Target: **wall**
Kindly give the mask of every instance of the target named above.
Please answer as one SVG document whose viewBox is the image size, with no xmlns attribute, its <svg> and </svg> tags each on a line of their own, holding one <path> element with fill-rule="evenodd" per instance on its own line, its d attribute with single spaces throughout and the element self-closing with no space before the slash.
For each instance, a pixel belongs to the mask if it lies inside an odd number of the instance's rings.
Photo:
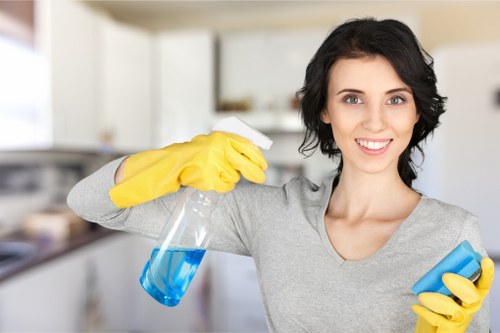
<svg viewBox="0 0 500 333">
<path fill-rule="evenodd" d="M 500 21 L 498 18 L 500 14 L 500 2 L 466 1 L 462 2 L 454 1 L 448 2 L 441 2 L 434 8 L 428 8 L 422 12 L 420 22 L 421 32 L 420 36 L 422 44 L 430 51 L 443 47 L 449 44 L 487 42 L 500 40 Z"/>
<path fill-rule="evenodd" d="M 491 255 L 500 256 L 500 244 L 498 240 L 500 229 L 498 206 L 500 199 L 500 158 L 498 146 L 500 139 L 500 106 L 498 102 L 498 94 L 500 90 L 500 43 L 485 44 L 477 43 L 473 45 L 464 44 L 443 48 L 435 53 L 435 62 L 441 94 L 448 97 L 447 111 L 442 118 L 442 125 L 436 130 L 435 135 L 428 143 L 426 158 L 420 180 L 421 188 L 429 194 L 463 207 L 478 215 L 485 243 Z"/>
</svg>

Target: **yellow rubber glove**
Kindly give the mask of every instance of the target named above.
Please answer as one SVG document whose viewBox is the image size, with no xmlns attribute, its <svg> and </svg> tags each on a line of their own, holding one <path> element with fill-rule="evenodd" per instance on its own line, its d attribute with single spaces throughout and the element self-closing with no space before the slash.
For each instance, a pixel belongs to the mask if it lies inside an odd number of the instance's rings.
<svg viewBox="0 0 500 333">
<path fill-rule="evenodd" d="M 264 171 L 267 167 L 267 163 L 259 148 L 250 141 L 237 135 L 221 132 L 213 132 L 207 135 L 198 135 L 189 142 L 173 144 L 162 149 L 142 152 L 128 157 L 124 163 L 123 180 L 111 188 L 109 195 L 117 207 L 125 208 L 155 199 L 163 195 L 177 191 L 181 185 L 188 186 L 204 191 L 213 190 L 221 193 L 231 191 L 240 178 L 240 174 L 250 181 L 257 183 L 261 183 L 265 181 Z"/>
<path fill-rule="evenodd" d="M 450 273 L 445 273 L 442 278 L 445 285 L 459 300 L 456 302 L 450 297 L 438 293 L 426 292 L 422 293 L 417 297 L 423 306 L 415 304 L 411 307 L 418 316 L 415 333 L 462 333 L 466 331 L 474 315 L 481 307 L 482 303 L 492 286 L 494 275 L 494 263 L 490 258 L 484 257 L 481 262 L 481 266 L 482 272 L 480 278 L 475 285 L 469 280 L 459 275 Z"/>
</svg>

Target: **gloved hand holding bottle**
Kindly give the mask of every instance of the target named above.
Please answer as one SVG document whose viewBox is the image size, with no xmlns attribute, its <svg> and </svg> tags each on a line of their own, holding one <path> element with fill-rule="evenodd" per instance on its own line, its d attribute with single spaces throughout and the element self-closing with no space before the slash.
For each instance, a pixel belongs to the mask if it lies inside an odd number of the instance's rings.
<svg viewBox="0 0 500 333">
<path fill-rule="evenodd" d="M 213 190 L 220 193 L 231 191 L 240 178 L 240 174 L 250 181 L 257 183 L 262 183 L 266 180 L 264 172 L 267 168 L 267 163 L 259 148 L 250 141 L 238 135 L 216 131 L 206 135 L 198 135 L 189 142 L 178 143 L 156 150 L 142 152 L 129 157 L 123 162 L 121 167 L 123 174 L 122 180 L 110 189 L 109 195 L 117 207 L 124 208 L 150 201 L 166 194 L 176 192 L 181 186 L 188 186 L 204 191 Z"/>
<path fill-rule="evenodd" d="M 158 243 L 153 249 L 150 258 L 144 268 L 139 281 L 146 292 L 161 304 L 168 306 L 176 306 L 184 295 L 204 256 L 212 235 L 210 218 L 219 198 L 218 193 L 230 191 L 240 179 L 240 173 L 250 181 L 261 183 L 265 180 L 264 171 L 268 166 L 257 145 L 267 150 L 273 142 L 266 136 L 250 127 L 237 118 L 232 117 L 221 120 L 216 124 L 212 133 L 195 137 L 191 142 L 172 145 L 156 151 L 149 151 L 132 156 L 118 169 L 116 178 L 124 177 L 122 182 L 118 182 L 110 191 L 110 197 L 117 206 L 123 208 L 139 204 L 178 190 L 181 185 L 188 187 L 180 195 L 158 238 Z"/>
<path fill-rule="evenodd" d="M 489 258 L 486 257 L 481 260 L 481 276 L 475 285 L 468 279 L 456 274 L 448 273 L 444 274 L 442 278 L 445 285 L 458 299 L 457 302 L 448 296 L 435 292 L 424 292 L 419 294 L 418 298 L 422 305 L 415 304 L 411 307 L 418 316 L 415 333 L 462 333 L 466 331 L 474 315 L 481 307 L 483 301 L 490 290 L 493 282 L 494 274 L 494 262 Z"/>
</svg>

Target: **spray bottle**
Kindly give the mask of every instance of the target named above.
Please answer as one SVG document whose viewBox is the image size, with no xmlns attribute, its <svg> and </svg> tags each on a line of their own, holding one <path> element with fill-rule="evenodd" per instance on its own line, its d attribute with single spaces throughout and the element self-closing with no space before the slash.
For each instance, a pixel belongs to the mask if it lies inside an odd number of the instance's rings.
<svg viewBox="0 0 500 333">
<path fill-rule="evenodd" d="M 170 217 L 159 236 L 157 244 L 153 250 L 150 258 L 144 268 L 140 278 L 140 282 L 145 291 L 161 304 L 168 306 L 176 306 L 184 295 L 203 258 L 211 238 L 210 223 L 210 217 L 217 204 L 220 195 L 212 190 L 203 192 L 192 188 L 186 188 L 180 197 Z M 236 134 L 248 139 L 258 146 L 264 149 L 269 149 L 272 144 L 271 140 L 263 134 L 252 128 L 236 117 L 230 117 L 221 120 L 214 126 L 213 130 Z"/>
</svg>

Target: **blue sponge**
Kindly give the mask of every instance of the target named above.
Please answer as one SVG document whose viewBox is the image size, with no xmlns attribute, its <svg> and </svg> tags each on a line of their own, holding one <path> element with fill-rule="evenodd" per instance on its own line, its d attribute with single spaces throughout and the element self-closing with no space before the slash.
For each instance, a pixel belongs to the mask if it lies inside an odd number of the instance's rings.
<svg viewBox="0 0 500 333">
<path fill-rule="evenodd" d="M 454 273 L 470 279 L 474 282 L 481 274 L 481 268 L 480 263 L 482 256 L 472 248 L 471 244 L 465 240 L 459 244 L 459 245 L 437 264 L 425 275 L 421 279 L 416 282 L 412 288 L 413 294 L 418 295 L 423 292 L 437 292 L 450 297 L 452 294 L 442 281 L 442 275 L 445 273 Z"/>
</svg>

